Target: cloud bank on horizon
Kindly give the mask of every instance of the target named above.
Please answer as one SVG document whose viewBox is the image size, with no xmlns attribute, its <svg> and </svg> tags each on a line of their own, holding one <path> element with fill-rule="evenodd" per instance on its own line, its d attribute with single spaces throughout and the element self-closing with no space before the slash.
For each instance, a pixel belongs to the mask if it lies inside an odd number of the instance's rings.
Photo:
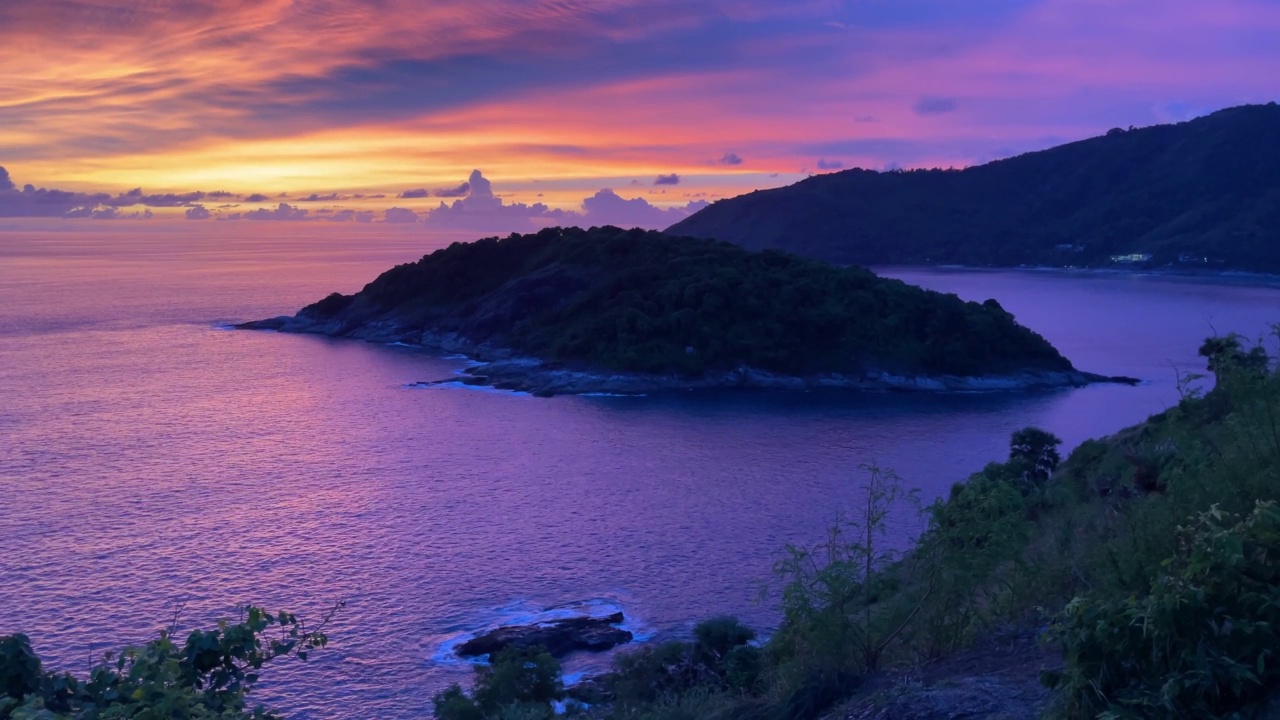
<svg viewBox="0 0 1280 720">
<path fill-rule="evenodd" d="M 895 0 L 432 0 L 7 0 L 0 9 L 0 161 L 33 185 L 65 189 L 25 191 L 0 178 L 7 207 L 94 208 L 207 206 L 225 199 L 188 197 L 199 187 L 225 188 L 226 195 L 279 214 L 281 203 L 316 216 L 387 219 L 371 196 L 397 197 L 396 207 L 442 224 L 493 215 L 540 222 L 556 211 L 590 215 L 592 206 L 654 219 L 654 211 L 676 211 L 701 194 L 711 198 L 792 182 L 807 168 L 959 166 L 1098 134 L 1111 127 L 1183 120 L 1217 108 L 1280 97 L 1280 4 L 1272 0 Z M 504 183 L 501 200 L 457 181 L 482 166 Z M 621 201 L 598 188 L 644 186 L 646 197 Z M 161 191 L 128 205 L 124 194 L 139 185 Z"/>
<path fill-rule="evenodd" d="M 379 212 L 327 206 L 316 209 L 303 208 L 300 203 L 364 199 L 334 194 L 322 196 L 315 194 L 262 207 L 240 210 L 241 205 L 267 202 L 269 197 L 258 192 L 241 198 L 226 192 L 191 192 L 183 194 L 147 194 L 138 188 L 116 195 L 37 188 L 28 184 L 19 190 L 6 169 L 0 166 L 0 217 L 25 217 L 81 219 L 150 219 L 155 216 L 151 208 L 184 208 L 181 216 L 188 220 L 206 220 L 380 222 L 395 224 L 422 224 L 435 229 L 462 230 L 484 233 L 500 233 L 530 230 L 553 225 L 609 225 L 660 229 L 671 225 L 709 204 L 703 200 L 694 200 L 675 207 L 661 208 L 639 197 L 626 200 L 607 187 L 582 200 L 576 209 L 554 209 L 542 203 L 507 202 L 494 193 L 491 182 L 475 169 L 464 183 L 440 189 L 405 191 L 397 199 L 436 197 L 459 198 L 450 203 L 441 201 L 437 207 L 417 211 L 403 207 L 389 207 Z M 204 201 L 229 201 L 211 210 Z"/>
</svg>

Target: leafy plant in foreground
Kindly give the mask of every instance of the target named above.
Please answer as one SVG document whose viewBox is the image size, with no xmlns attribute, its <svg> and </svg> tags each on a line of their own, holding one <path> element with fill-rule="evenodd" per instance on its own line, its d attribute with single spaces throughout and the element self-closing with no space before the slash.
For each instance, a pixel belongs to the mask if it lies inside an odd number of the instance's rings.
<svg viewBox="0 0 1280 720">
<path fill-rule="evenodd" d="M 1068 604 L 1058 632 L 1066 648 L 1067 666 L 1062 675 L 1046 678 L 1062 689 L 1067 717 L 1146 718 L 1239 718 L 1255 716 L 1280 682 L 1280 518 L 1280 507 L 1270 501 L 1258 503 L 1252 512 L 1234 522 L 1216 507 L 1199 515 L 1191 525 L 1179 529 L 1176 553 L 1164 563 L 1164 570 L 1144 595 L 1125 597 L 1080 597 Z"/>
<path fill-rule="evenodd" d="M 457 683 L 434 697 L 434 713 L 437 720 L 536 720 L 554 717 L 553 702 L 564 697 L 560 663 L 543 648 L 521 648 L 512 646 L 497 654 L 490 667 L 477 666 L 475 688 L 469 697 Z"/>
<path fill-rule="evenodd" d="M 281 716 L 260 706 L 249 709 L 246 698 L 258 680 L 263 666 L 286 655 L 306 660 L 310 652 L 328 644 L 324 629 L 341 604 L 329 611 L 315 629 L 309 629 L 296 615 L 287 612 L 271 613 L 257 606 L 246 607 L 239 623 L 220 621 L 215 630 L 194 630 L 180 647 L 174 641 L 175 627 L 162 631 L 159 638 L 139 647 L 130 647 L 115 655 L 110 654 L 84 678 L 45 671 L 27 636 L 20 634 L 0 637 L 0 720 L 55 720 L 66 718 L 176 718 L 237 720 L 244 718 L 263 720 Z"/>
<path fill-rule="evenodd" d="M 887 533 L 886 520 L 891 509 L 903 503 L 916 504 L 916 493 L 905 491 L 897 474 L 869 465 L 861 467 L 868 473 L 865 504 L 856 520 L 843 520 L 829 528 L 827 540 L 812 547 L 786 546 L 786 556 L 775 565 L 775 574 L 785 582 L 782 594 L 784 625 L 776 641 L 789 646 L 782 651 L 805 663 L 815 663 L 840 676 L 876 670 L 886 649 L 918 611 L 918 607 L 906 608 L 878 603 L 891 590 L 892 574 L 877 572 L 896 559 L 898 554 L 882 546 Z"/>
</svg>

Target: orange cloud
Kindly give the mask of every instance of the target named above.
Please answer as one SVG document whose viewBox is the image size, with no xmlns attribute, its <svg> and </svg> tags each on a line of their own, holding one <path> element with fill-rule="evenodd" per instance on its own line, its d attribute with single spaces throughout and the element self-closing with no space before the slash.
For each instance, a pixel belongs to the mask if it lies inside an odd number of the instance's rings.
<svg viewBox="0 0 1280 720">
<path fill-rule="evenodd" d="M 667 207 L 688 202 L 689 194 L 726 195 L 787 182 L 824 167 L 962 165 L 1098 133 L 1111 126 L 1172 120 L 1225 105 L 1272 99 L 1280 90 L 1273 68 L 1280 66 L 1280 6 L 1263 0 L 1136 0 L 1124 4 L 1096 0 L 975 0 L 965 4 L 928 0 L 915 4 L 753 0 L 308 0 L 17 0 L 0 6 L 0 163 L 30 182 L 86 192 L 119 192 L 141 185 L 153 192 L 224 188 L 243 193 L 389 193 L 455 184 L 481 166 L 520 200 L 570 209 L 595 190 L 676 173 L 681 183 L 651 201 Z"/>
</svg>

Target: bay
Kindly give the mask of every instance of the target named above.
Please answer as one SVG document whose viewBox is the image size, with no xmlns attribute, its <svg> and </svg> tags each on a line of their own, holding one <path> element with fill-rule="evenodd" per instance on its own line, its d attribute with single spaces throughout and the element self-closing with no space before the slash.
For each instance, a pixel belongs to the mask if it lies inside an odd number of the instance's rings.
<svg viewBox="0 0 1280 720">
<path fill-rule="evenodd" d="M 354 292 L 384 269 L 465 237 L 425 234 L 419 229 L 247 223 L 83 223 L 58 231 L 18 225 L 0 230 L 0 633 L 26 632 L 50 666 L 81 671 L 95 652 L 147 639 L 178 612 L 183 627 L 202 626 L 250 601 L 317 617 L 334 601 L 348 602 L 329 630 L 334 644 L 307 663 L 284 663 L 268 673 L 260 699 L 301 718 L 429 716 L 431 694 L 471 672 L 448 652 L 451 643 L 479 627 L 561 605 L 624 609 L 640 638 L 680 636 L 707 615 L 731 612 L 766 630 L 777 622 L 776 601 L 759 595 L 784 544 L 816 542 L 839 512 L 856 508 L 867 462 L 894 470 L 928 502 L 1006 451 L 1010 432 L 1027 425 L 1044 426 L 1072 445 L 1136 422 L 1177 402 L 1177 375 L 1204 370 L 1195 352 L 1205 335 L 1234 331 L 1255 338 L 1280 317 L 1280 288 L 1260 283 L 1156 276 L 890 269 L 883 273 L 972 300 L 994 298 L 1086 371 L 1142 378 L 1140 386 L 1101 385 L 1061 392 L 934 395 L 726 392 L 627 398 L 529 396 L 455 387 L 409 388 L 412 383 L 449 377 L 466 365 L 461 358 L 348 341 L 228 330 L 227 324 L 292 312 L 332 291 Z M 921 521 L 905 509 L 892 517 L 890 544 L 907 548 Z M 570 670 L 588 670 L 606 660 L 578 658 Z"/>
</svg>

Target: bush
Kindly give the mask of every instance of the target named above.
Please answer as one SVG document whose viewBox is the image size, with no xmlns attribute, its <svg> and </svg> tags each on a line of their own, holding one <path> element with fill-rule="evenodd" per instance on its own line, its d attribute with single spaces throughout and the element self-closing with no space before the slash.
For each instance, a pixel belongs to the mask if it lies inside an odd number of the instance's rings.
<svg viewBox="0 0 1280 720">
<path fill-rule="evenodd" d="M 0 636 L 0 720 L 15 718 L 59 719 L 64 718 L 177 718 L 233 720 L 279 718 L 277 714 L 260 707 L 248 710 L 246 697 L 257 683 L 261 669 L 273 660 L 292 655 L 305 661 L 310 651 L 328 644 L 323 629 L 340 605 L 327 614 L 317 629 L 309 631 L 295 615 L 285 612 L 273 614 L 255 606 L 245 608 L 241 623 L 219 622 L 215 630 L 192 632 L 181 647 L 173 643 L 173 628 L 161 632 L 160 637 L 140 647 L 128 647 L 92 669 L 87 678 L 45 672 L 26 635 Z"/>
<path fill-rule="evenodd" d="M 1065 648 L 1067 667 L 1060 676 L 1047 679 L 1062 689 L 1067 716 L 1085 718 L 1107 713 L 1109 717 L 1246 717 L 1260 709 L 1270 694 L 1280 685 L 1280 510 L 1275 502 L 1260 502 L 1250 514 L 1231 525 L 1217 508 L 1199 515 L 1192 525 L 1179 529 L 1177 553 L 1166 561 L 1164 571 L 1141 597 L 1079 597 L 1067 606 L 1058 631 Z"/>
<path fill-rule="evenodd" d="M 1019 557 L 1025 549 L 1031 526 L 1026 517 L 1027 507 L 1019 482 L 1010 479 L 1007 466 L 993 465 L 971 477 L 967 483 L 954 485 L 948 502 L 936 502 L 930 509 L 930 524 L 913 554 L 917 561 L 915 585 L 920 596 L 920 611 L 907 633 L 913 656 L 932 660 L 964 646 L 992 623 L 1011 601 L 1015 587 L 1021 584 Z"/>
<path fill-rule="evenodd" d="M 508 647 L 496 655 L 489 667 L 477 666 L 475 688 L 469 698 L 456 683 L 433 698 L 435 717 L 439 720 L 513 720 L 531 718 L 549 718 L 555 715 L 552 702 L 563 698 L 564 690 L 559 662 L 542 648 L 526 648 Z"/>
<path fill-rule="evenodd" d="M 734 717 L 735 702 L 732 697 L 711 688 L 697 687 L 682 693 L 667 695 L 643 706 L 633 706 L 625 708 L 610 716 L 618 720 L 727 720 Z"/>
<path fill-rule="evenodd" d="M 719 616 L 701 622 L 694 628 L 695 644 L 695 651 L 702 662 L 717 671 L 726 657 L 736 648 L 746 644 L 755 638 L 756 634 L 754 630 L 742 624 L 735 616 Z"/>
<path fill-rule="evenodd" d="M 625 706 L 634 706 L 657 701 L 661 698 L 678 695 L 700 685 L 710 684 L 716 681 L 706 667 L 695 661 L 693 644 L 670 640 L 653 647 L 645 647 L 616 656 L 610 681 L 619 703 Z"/>
<path fill-rule="evenodd" d="M 485 720 L 485 714 L 479 707 L 462 689 L 460 685 L 455 684 L 433 697 L 434 717 L 438 720 Z"/>
<path fill-rule="evenodd" d="M 731 650 L 726 656 L 722 664 L 722 676 L 726 685 L 733 690 L 750 693 L 755 691 L 759 688 L 764 668 L 764 657 L 759 648 L 748 645 L 742 645 Z"/>
<path fill-rule="evenodd" d="M 787 657 L 829 666 L 833 671 L 858 673 L 875 669 L 883 650 L 895 634 L 884 621 L 878 601 L 887 591 L 885 583 L 892 578 L 879 571 L 894 561 L 895 553 L 882 549 L 887 531 L 885 521 L 892 505 L 915 497 L 905 492 L 897 475 L 871 466 L 863 466 L 869 477 L 865 487 L 866 503 L 855 518 L 840 517 L 828 530 L 826 540 L 810 547 L 787 545 L 784 558 L 775 563 L 774 573 L 782 582 L 783 625 L 771 644 L 773 651 Z"/>
</svg>

